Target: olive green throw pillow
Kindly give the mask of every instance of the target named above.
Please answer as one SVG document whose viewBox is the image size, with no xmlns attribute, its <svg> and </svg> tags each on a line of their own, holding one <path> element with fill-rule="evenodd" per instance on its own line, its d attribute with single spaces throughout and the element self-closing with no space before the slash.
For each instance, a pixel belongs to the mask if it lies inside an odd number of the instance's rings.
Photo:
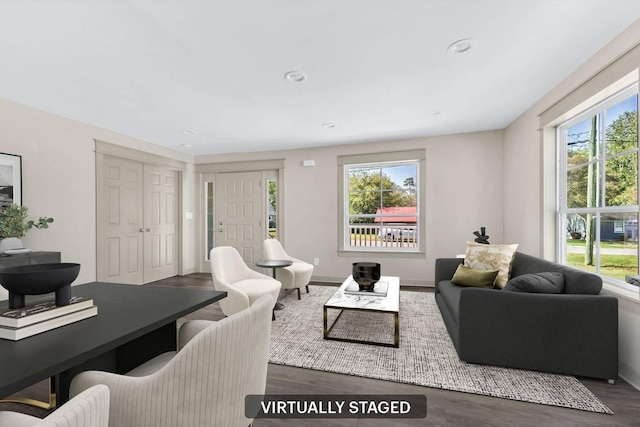
<svg viewBox="0 0 640 427">
<path fill-rule="evenodd" d="M 463 286 L 468 286 L 488 288 L 494 288 L 494 283 L 499 272 L 498 270 L 482 270 L 470 268 L 460 264 L 457 268 L 451 280 L 452 283 Z"/>
</svg>

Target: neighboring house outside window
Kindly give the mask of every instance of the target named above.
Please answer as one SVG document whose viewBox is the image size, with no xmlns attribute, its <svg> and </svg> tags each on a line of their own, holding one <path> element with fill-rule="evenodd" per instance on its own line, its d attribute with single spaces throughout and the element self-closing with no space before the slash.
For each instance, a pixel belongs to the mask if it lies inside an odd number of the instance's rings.
<svg viewBox="0 0 640 427">
<path fill-rule="evenodd" d="M 606 276 L 608 281 L 626 288 L 638 289 L 632 284 L 638 275 L 638 117 L 638 86 L 634 85 L 608 99 L 557 128 L 560 158 L 558 218 L 560 224 L 558 237 L 560 258 L 563 263 Z"/>
<path fill-rule="evenodd" d="M 381 153 L 357 156 L 345 156 L 339 158 L 340 176 L 340 228 L 339 242 L 341 251 L 417 252 L 422 252 L 422 239 L 424 233 L 421 226 L 422 198 L 421 194 L 424 159 L 424 149 L 404 152 Z"/>
</svg>

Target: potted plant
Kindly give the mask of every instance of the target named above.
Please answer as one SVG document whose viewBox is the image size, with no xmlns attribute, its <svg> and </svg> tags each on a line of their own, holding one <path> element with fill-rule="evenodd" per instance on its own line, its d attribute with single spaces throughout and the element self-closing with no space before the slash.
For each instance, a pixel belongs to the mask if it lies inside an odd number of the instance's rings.
<svg viewBox="0 0 640 427">
<path fill-rule="evenodd" d="M 28 215 L 28 208 L 24 206 L 12 204 L 0 211 L 0 254 L 8 250 L 24 249 L 20 239 L 32 228 L 47 229 L 54 220 L 48 217 L 41 217 L 36 221 L 27 219 Z"/>
</svg>

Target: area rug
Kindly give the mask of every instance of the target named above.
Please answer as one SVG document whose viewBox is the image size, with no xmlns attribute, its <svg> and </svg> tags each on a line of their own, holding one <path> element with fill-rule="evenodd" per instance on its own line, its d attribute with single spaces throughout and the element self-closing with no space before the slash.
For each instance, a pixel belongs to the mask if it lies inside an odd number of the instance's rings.
<svg viewBox="0 0 640 427">
<path fill-rule="evenodd" d="M 575 377 L 466 363 L 459 359 L 431 292 L 400 291 L 400 347 L 396 348 L 327 340 L 323 340 L 323 305 L 335 291 L 336 287 L 322 286 L 310 286 L 310 293 L 303 293 L 301 300 L 297 300 L 297 292 L 292 292 L 283 299 L 284 309 L 276 312 L 277 319 L 273 322 L 269 359 L 270 363 L 378 379 L 508 399 L 609 414 L 614 413 L 596 397 Z M 393 315 L 356 311 L 344 311 L 330 335 L 380 341 L 393 341 Z M 340 311 L 329 310 L 329 322 L 333 322 Z"/>
</svg>

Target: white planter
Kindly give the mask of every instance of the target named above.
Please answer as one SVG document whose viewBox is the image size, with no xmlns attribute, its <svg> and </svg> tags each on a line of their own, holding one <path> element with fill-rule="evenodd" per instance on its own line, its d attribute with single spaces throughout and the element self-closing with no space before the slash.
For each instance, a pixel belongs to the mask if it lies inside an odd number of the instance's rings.
<svg viewBox="0 0 640 427">
<path fill-rule="evenodd" d="M 0 253 L 4 253 L 7 250 L 23 249 L 24 248 L 22 242 L 20 238 L 12 237 L 8 237 L 0 240 Z"/>
</svg>

